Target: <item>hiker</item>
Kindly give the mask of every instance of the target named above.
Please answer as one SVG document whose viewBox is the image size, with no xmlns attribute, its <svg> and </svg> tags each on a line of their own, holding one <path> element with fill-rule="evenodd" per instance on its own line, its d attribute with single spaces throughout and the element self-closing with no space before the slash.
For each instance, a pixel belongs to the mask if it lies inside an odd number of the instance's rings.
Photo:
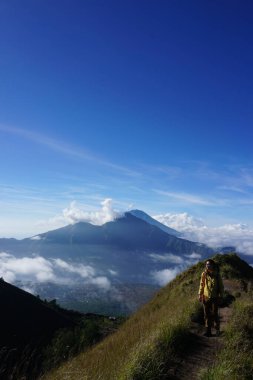
<svg viewBox="0 0 253 380">
<path fill-rule="evenodd" d="M 199 301 L 203 303 L 204 311 L 204 317 L 206 330 L 204 336 L 208 337 L 212 336 L 212 327 L 215 327 L 216 331 L 216 336 L 219 336 L 220 332 L 220 322 L 218 312 L 218 308 L 220 303 L 223 296 L 224 288 L 221 276 L 220 275 L 218 266 L 212 259 L 208 259 L 205 263 L 205 269 L 201 276 L 199 291 Z"/>
</svg>

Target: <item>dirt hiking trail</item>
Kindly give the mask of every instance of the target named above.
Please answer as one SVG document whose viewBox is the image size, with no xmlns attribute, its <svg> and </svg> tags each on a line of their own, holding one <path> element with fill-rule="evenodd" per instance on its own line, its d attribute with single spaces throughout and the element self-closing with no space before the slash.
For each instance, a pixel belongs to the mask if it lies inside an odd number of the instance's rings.
<svg viewBox="0 0 253 380">
<path fill-rule="evenodd" d="M 167 379 L 176 380 L 198 380 L 200 374 L 203 370 L 208 368 L 213 365 L 216 360 L 217 354 L 223 346 L 223 335 L 224 329 L 230 317 L 232 312 L 231 307 L 224 307 L 219 309 L 220 321 L 220 325 L 221 335 L 218 337 L 214 336 L 210 337 L 204 337 L 203 334 L 205 330 L 204 326 L 194 322 L 192 323 L 191 332 L 191 340 L 189 344 L 188 349 L 184 357 L 178 365 L 177 367 L 172 369 L 168 375 Z"/>
</svg>

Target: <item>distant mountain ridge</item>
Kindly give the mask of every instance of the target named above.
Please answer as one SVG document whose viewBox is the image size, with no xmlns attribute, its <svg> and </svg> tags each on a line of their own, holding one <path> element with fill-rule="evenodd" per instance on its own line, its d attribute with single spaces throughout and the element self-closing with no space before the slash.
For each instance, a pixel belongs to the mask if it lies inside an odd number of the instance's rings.
<svg viewBox="0 0 253 380">
<path fill-rule="evenodd" d="M 9 239 L 0 239 L 0 250 L 19 257 L 36 255 L 49 259 L 58 259 L 69 260 L 91 266 L 101 275 L 105 275 L 121 282 L 150 283 L 154 281 L 151 273 L 172 267 L 177 263 L 187 263 L 192 255 L 196 258 L 206 257 L 213 253 L 212 249 L 202 244 L 189 241 L 167 233 L 145 213 L 138 211 L 142 218 L 134 216 L 131 212 L 127 212 L 124 216 L 101 226 L 97 226 L 86 222 L 81 222 L 41 234 L 34 237 L 21 240 Z M 110 276 L 113 271 L 116 275 Z M 148 221 L 143 220 L 144 216 Z"/>
</svg>

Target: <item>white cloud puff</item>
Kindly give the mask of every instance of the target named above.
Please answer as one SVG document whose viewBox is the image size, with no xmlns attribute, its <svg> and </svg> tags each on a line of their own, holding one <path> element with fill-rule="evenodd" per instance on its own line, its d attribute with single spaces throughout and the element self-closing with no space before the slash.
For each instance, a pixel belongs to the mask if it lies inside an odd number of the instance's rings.
<svg viewBox="0 0 253 380">
<path fill-rule="evenodd" d="M 58 228 L 64 226 L 68 224 L 74 224 L 78 222 L 87 222 L 96 225 L 102 225 L 106 223 L 114 220 L 122 216 L 123 214 L 113 208 L 113 203 L 112 199 L 108 198 L 101 202 L 101 208 L 95 211 L 88 211 L 84 210 L 80 207 L 79 207 L 75 201 L 71 202 L 69 206 L 62 211 L 62 215 L 56 216 L 52 218 L 47 221 L 42 221 L 38 222 L 38 226 L 45 228 Z"/>
<path fill-rule="evenodd" d="M 107 291 L 110 289 L 111 285 L 111 284 L 107 277 L 103 276 L 99 276 L 101 277 L 95 277 L 91 279 L 90 283 L 99 287 L 99 288 L 104 290 Z"/>
<path fill-rule="evenodd" d="M 108 278 L 104 276 L 97 275 L 95 269 L 88 265 L 86 266 L 79 263 L 69 263 L 61 259 L 46 259 L 40 256 L 34 257 L 27 257 L 17 258 L 14 256 L 4 252 L 0 253 L 0 277 L 2 277 L 8 282 L 13 283 L 20 280 L 23 281 L 28 280 L 38 282 L 68 283 L 73 281 L 73 274 L 77 280 L 79 275 L 79 280 L 87 284 L 93 284 L 104 290 L 109 290 L 111 284 Z"/>
<path fill-rule="evenodd" d="M 42 239 L 41 237 L 37 235 L 38 236 L 34 236 L 29 239 L 32 240 L 38 241 Z"/>
<path fill-rule="evenodd" d="M 101 204 L 101 209 L 97 211 L 92 212 L 88 212 L 78 208 L 76 202 L 72 202 L 69 207 L 63 210 L 63 216 L 66 221 L 73 224 L 77 222 L 83 221 L 91 223 L 97 225 L 101 225 L 107 222 L 114 220 L 121 215 L 121 214 L 113 209 L 112 203 L 112 199 L 107 198 Z"/>
<path fill-rule="evenodd" d="M 180 271 L 180 268 L 178 267 L 170 269 L 165 269 L 158 271 L 153 271 L 151 275 L 152 275 L 153 279 L 157 284 L 161 286 L 165 286 L 168 283 L 173 280 Z"/>
<path fill-rule="evenodd" d="M 228 224 L 217 227 L 211 227 L 206 225 L 202 219 L 198 219 L 191 216 L 186 213 L 174 214 L 166 213 L 168 214 L 154 216 L 155 219 L 169 227 L 177 230 L 181 232 L 183 238 L 204 243 L 214 248 L 225 246 L 234 246 L 237 251 L 249 255 L 253 255 L 253 229 L 244 224 Z"/>
<path fill-rule="evenodd" d="M 108 269 L 108 273 L 109 271 L 110 275 L 115 276 L 119 275 L 118 274 L 118 272 L 114 270 L 110 269 Z"/>
</svg>

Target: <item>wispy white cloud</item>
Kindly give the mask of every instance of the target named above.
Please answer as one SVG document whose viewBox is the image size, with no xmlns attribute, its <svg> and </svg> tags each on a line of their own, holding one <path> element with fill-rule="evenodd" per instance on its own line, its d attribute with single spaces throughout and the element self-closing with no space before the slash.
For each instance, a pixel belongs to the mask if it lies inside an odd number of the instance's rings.
<svg viewBox="0 0 253 380">
<path fill-rule="evenodd" d="M 159 165 L 145 164 L 141 164 L 140 167 L 142 171 L 143 172 L 149 175 L 150 177 L 158 175 L 162 175 L 166 177 L 168 179 L 173 179 L 180 178 L 183 174 L 184 176 L 184 170 L 183 168 L 179 166 Z"/>
<path fill-rule="evenodd" d="M 75 264 L 69 263 L 59 258 L 53 260 L 56 266 L 57 267 L 66 271 L 70 273 L 77 274 L 81 276 L 83 278 L 87 278 L 92 277 L 95 275 L 95 271 L 94 268 L 88 265 L 89 266 L 86 266 L 82 264 Z"/>
<path fill-rule="evenodd" d="M 149 255 L 153 261 L 157 262 L 166 263 L 178 264 L 182 264 L 184 263 L 184 259 L 181 257 L 173 254 L 167 253 L 165 254 L 149 254 Z"/>
<path fill-rule="evenodd" d="M 30 140 L 36 143 L 44 146 L 53 151 L 82 160 L 86 160 L 94 162 L 98 165 L 105 166 L 114 170 L 118 171 L 127 176 L 134 177 L 141 175 L 140 173 L 136 171 L 131 169 L 109 161 L 105 158 L 94 154 L 85 149 L 70 145 L 63 142 L 33 131 L 15 127 L 0 124 L 0 131 L 22 137 L 27 140 Z"/>
<path fill-rule="evenodd" d="M 206 206 L 215 206 L 223 204 L 224 206 L 226 203 L 226 201 L 217 199 L 215 200 L 206 199 L 200 196 L 186 193 L 174 192 L 170 192 L 154 189 L 154 191 L 158 194 L 162 195 L 181 202 L 186 204 L 190 204 Z"/>
<path fill-rule="evenodd" d="M 197 260 L 201 259 L 201 255 L 194 252 L 188 255 L 186 253 L 184 256 L 191 259 L 196 259 Z"/>
<path fill-rule="evenodd" d="M 229 192 L 231 192 L 243 194 L 248 194 L 248 193 L 245 189 L 238 187 L 234 186 L 222 185 L 223 186 L 218 186 L 217 189 L 222 190 Z"/>
<path fill-rule="evenodd" d="M 247 168 L 243 167 L 245 168 L 240 168 L 240 177 L 241 183 L 242 183 L 249 187 L 253 187 L 253 169 L 251 168 Z"/>
</svg>

